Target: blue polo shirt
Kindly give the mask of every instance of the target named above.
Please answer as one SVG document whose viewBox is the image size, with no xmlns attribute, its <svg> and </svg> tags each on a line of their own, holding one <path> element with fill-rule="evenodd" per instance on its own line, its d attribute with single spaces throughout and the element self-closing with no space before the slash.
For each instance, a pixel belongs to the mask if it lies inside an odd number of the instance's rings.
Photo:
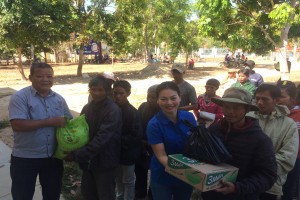
<svg viewBox="0 0 300 200">
<path fill-rule="evenodd" d="M 17 119 L 32 120 L 39 120 L 54 117 L 66 116 L 72 119 L 72 116 L 66 103 L 63 97 L 56 93 L 51 90 L 48 96 L 44 97 L 40 96 L 35 89 L 31 85 L 17 92 L 11 96 L 9 104 L 9 120 Z M 13 156 L 25 158 L 44 158 L 51 157 L 55 151 L 56 145 L 55 127 L 44 127 L 33 131 L 24 132 L 18 131 L 14 131 L 14 145 L 12 153 Z"/>
<path fill-rule="evenodd" d="M 183 153 L 185 142 L 190 134 L 189 130 L 191 129 L 182 121 L 186 120 L 196 126 L 197 124 L 195 119 L 192 113 L 185 111 L 179 110 L 177 114 L 178 118 L 177 122 L 175 124 L 161 111 L 150 120 L 147 127 L 147 135 L 149 144 L 158 144 L 163 143 L 167 155 L 174 154 L 178 154 Z M 153 182 L 169 186 L 177 185 L 186 184 L 180 180 L 166 173 L 164 168 L 162 164 L 158 160 L 154 154 L 151 161 L 150 169 L 151 171 L 151 182 Z"/>
</svg>

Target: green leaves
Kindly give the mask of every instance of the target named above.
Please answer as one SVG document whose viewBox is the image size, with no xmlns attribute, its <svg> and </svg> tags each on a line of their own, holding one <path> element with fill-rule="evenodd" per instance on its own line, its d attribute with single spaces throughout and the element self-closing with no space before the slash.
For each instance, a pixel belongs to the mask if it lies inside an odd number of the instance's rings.
<svg viewBox="0 0 300 200">
<path fill-rule="evenodd" d="M 268 15 L 271 20 L 272 18 L 272 26 L 280 28 L 284 26 L 288 23 L 294 22 L 293 21 L 292 17 L 290 16 L 295 14 L 295 8 L 294 8 L 289 4 L 285 2 L 284 2 L 280 4 L 275 4 L 275 5 L 272 11 Z"/>
<path fill-rule="evenodd" d="M 286 33 L 288 33 L 290 24 L 293 31 L 293 36 L 296 36 L 297 30 L 292 27 L 299 25 L 299 7 L 296 6 L 299 1 L 275 1 L 263 0 L 259 1 L 247 0 L 240 1 L 234 0 L 197 0 L 197 4 L 199 19 L 198 25 L 200 32 L 206 36 L 212 37 L 218 41 L 225 42 L 227 46 L 234 50 L 240 48 L 245 51 L 252 52 L 259 54 L 265 54 L 270 50 L 274 50 L 275 46 L 281 46 L 282 41 Z"/>
<path fill-rule="evenodd" d="M 27 0 L 15 0 L 10 2 L 10 4 L 4 8 L 0 14 L 1 29 L 3 33 L 2 41 L 4 41 L 11 46 L 25 48 L 32 44 L 40 48 L 47 47 L 69 39 L 69 35 L 72 31 L 72 14 L 73 12 L 71 4 L 67 1 L 47 0 L 37 0 L 33 1 Z"/>
</svg>

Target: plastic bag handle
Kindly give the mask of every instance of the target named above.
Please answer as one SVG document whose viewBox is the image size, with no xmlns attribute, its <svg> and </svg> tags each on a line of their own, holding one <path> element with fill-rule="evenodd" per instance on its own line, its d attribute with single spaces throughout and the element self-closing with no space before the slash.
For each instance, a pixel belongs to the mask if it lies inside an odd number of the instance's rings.
<svg viewBox="0 0 300 200">
<path fill-rule="evenodd" d="M 184 121 L 183 119 L 183 123 L 187 126 L 191 128 L 195 128 L 196 126 L 189 121 L 185 119 Z"/>
</svg>

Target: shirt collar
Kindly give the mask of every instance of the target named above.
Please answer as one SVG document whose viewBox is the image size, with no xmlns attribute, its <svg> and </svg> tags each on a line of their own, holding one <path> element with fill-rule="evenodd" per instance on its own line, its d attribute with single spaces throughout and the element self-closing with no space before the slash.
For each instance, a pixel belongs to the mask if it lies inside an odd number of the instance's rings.
<svg viewBox="0 0 300 200">
<path fill-rule="evenodd" d="M 30 87 L 31 93 L 33 96 L 41 96 L 35 88 L 31 85 Z M 50 89 L 49 91 L 49 95 L 48 93 L 47 97 L 50 96 L 55 95 L 55 92 L 54 91 Z"/>
<path fill-rule="evenodd" d="M 161 111 L 159 111 L 158 114 L 158 118 L 160 122 L 167 125 L 168 124 L 175 124 Z M 183 112 L 179 110 L 177 112 L 177 119 L 178 119 L 176 123 L 181 122 L 179 121 L 183 121 L 183 119 L 181 115 L 180 116 L 180 112 Z"/>
</svg>

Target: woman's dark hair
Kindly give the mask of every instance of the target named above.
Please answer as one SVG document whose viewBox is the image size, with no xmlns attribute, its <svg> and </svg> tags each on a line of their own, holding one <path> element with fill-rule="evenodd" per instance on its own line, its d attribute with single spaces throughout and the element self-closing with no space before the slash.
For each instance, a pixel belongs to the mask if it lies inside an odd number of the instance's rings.
<svg viewBox="0 0 300 200">
<path fill-rule="evenodd" d="M 287 93 L 292 99 L 296 99 L 297 97 L 297 95 L 298 91 L 296 86 L 295 83 L 294 83 L 291 81 L 284 80 L 284 81 L 279 80 L 277 83 L 277 86 L 281 89 L 285 90 Z"/>
<path fill-rule="evenodd" d="M 281 97 L 281 92 L 278 86 L 270 84 L 261 84 L 256 90 L 254 94 L 254 98 L 256 94 L 262 92 L 268 91 L 273 99 L 275 99 Z"/>
<path fill-rule="evenodd" d="M 242 68 L 244 69 L 241 69 L 236 73 L 240 74 L 241 73 L 249 77 L 250 71 L 248 69 Z"/>
<path fill-rule="evenodd" d="M 39 68 L 46 69 L 47 69 L 47 68 L 52 70 L 53 72 L 53 68 L 48 64 L 43 62 L 39 63 L 32 63 L 32 64 L 30 68 L 30 75 L 33 75 L 35 71 L 35 69 Z"/>
<path fill-rule="evenodd" d="M 124 88 L 124 89 L 127 93 L 131 93 L 131 85 L 128 81 L 124 80 L 118 80 L 113 84 L 113 88 L 120 87 Z"/>
<path fill-rule="evenodd" d="M 177 92 L 178 96 L 180 96 L 180 92 L 179 88 L 176 83 L 175 83 L 171 81 L 168 81 L 164 82 L 158 85 L 156 89 L 156 96 L 158 97 L 160 92 L 165 89 L 170 89 L 176 92 Z"/>
<path fill-rule="evenodd" d="M 88 86 L 90 90 L 92 88 L 90 87 L 98 86 L 102 86 L 106 92 L 107 93 L 109 93 L 111 91 L 111 87 L 109 83 L 105 77 L 101 76 L 98 76 L 94 78 L 89 82 Z"/>
</svg>

